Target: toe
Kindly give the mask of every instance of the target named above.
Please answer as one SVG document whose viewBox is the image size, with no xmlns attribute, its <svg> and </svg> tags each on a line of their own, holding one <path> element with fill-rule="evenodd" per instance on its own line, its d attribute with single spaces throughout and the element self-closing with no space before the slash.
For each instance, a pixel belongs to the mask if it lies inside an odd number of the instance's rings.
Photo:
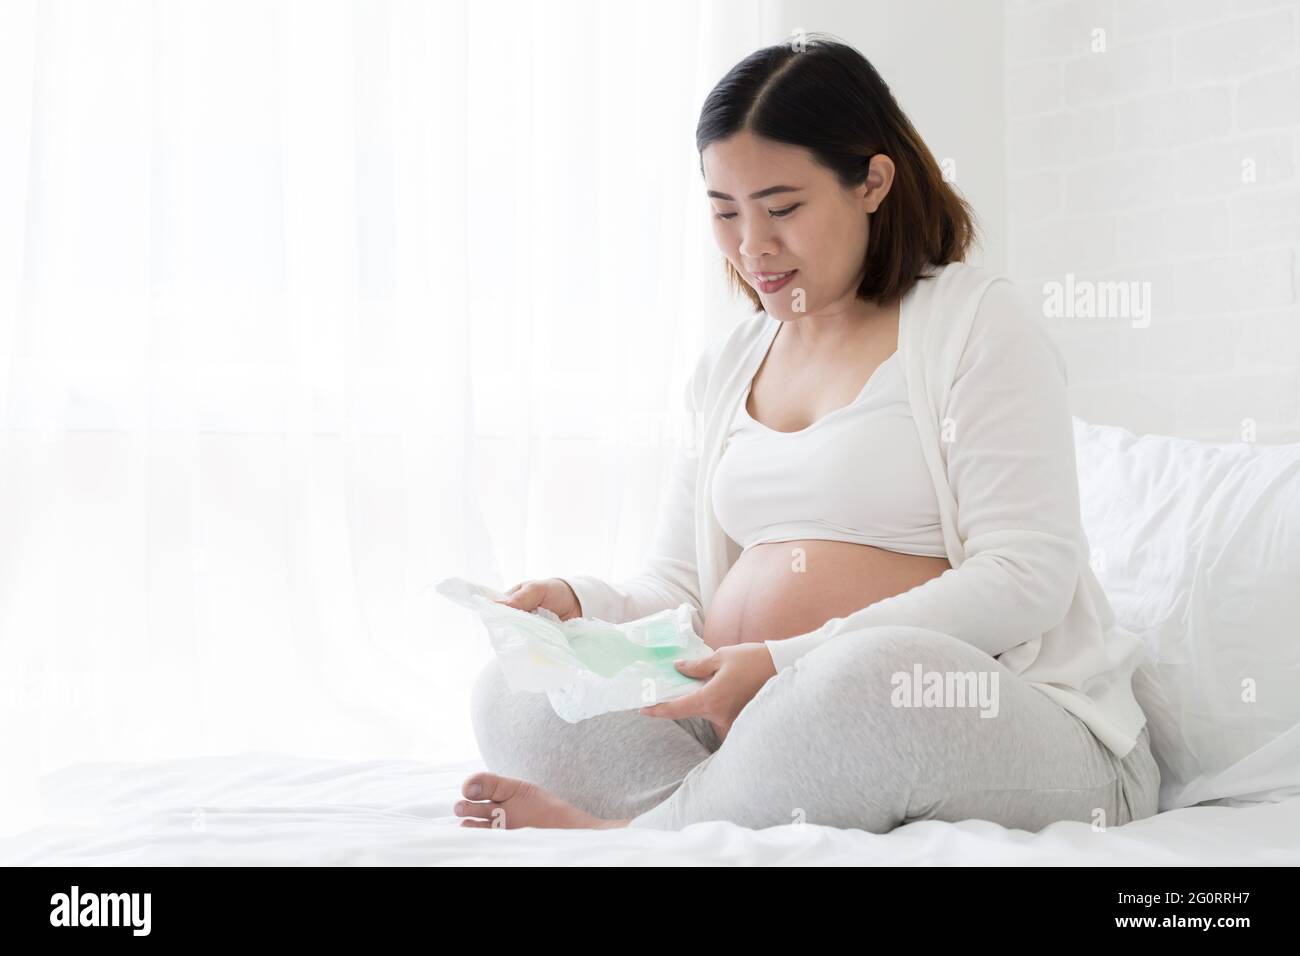
<svg viewBox="0 0 1300 956">
<path fill-rule="evenodd" d="M 488 796 L 495 787 L 500 779 L 499 775 L 486 771 L 473 773 L 462 782 L 462 796 L 472 799 L 482 799 Z"/>
<path fill-rule="evenodd" d="M 493 811 L 498 805 L 489 801 L 481 802 L 475 802 L 462 800 L 457 802 L 453 807 L 453 812 L 457 817 L 490 818 Z"/>
<path fill-rule="evenodd" d="M 462 795 L 470 799 L 504 803 L 523 791 L 527 786 L 526 782 L 516 778 L 506 777 L 487 771 L 483 771 L 467 777 L 462 786 Z"/>
</svg>

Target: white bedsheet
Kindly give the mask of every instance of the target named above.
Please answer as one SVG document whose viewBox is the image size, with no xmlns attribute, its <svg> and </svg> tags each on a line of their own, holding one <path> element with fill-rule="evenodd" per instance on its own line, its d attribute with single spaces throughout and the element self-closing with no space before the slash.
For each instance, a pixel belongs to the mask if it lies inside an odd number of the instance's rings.
<svg viewBox="0 0 1300 956">
<path fill-rule="evenodd" d="M 1300 798 L 1248 807 L 1189 807 L 1099 833 L 1084 823 L 1057 823 L 1034 835 L 983 821 L 911 823 L 884 835 L 812 825 L 787 825 L 756 831 L 725 822 L 698 823 L 678 832 L 642 830 L 585 831 L 467 829 L 450 812 L 464 777 L 483 766 L 476 762 L 437 765 L 405 760 L 338 761 L 256 752 L 239 755 L 180 759 L 148 764 L 80 764 L 44 777 L 42 789 L 52 822 L 0 841 L 0 865 L 375 864 L 418 865 L 520 864 L 533 865 L 614 864 L 870 864 L 949 865 L 1073 864 L 1077 865 L 1300 864 Z"/>
</svg>

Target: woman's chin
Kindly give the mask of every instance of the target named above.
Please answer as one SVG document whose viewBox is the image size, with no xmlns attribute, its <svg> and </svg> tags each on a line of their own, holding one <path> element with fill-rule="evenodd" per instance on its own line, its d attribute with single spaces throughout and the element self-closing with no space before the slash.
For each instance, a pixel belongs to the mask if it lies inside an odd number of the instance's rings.
<svg viewBox="0 0 1300 956">
<path fill-rule="evenodd" d="M 806 313 L 800 311 L 795 311 L 788 299 L 779 299 L 775 301 L 767 301 L 768 297 L 764 297 L 764 311 L 769 315 L 783 321 L 795 320 Z"/>
</svg>

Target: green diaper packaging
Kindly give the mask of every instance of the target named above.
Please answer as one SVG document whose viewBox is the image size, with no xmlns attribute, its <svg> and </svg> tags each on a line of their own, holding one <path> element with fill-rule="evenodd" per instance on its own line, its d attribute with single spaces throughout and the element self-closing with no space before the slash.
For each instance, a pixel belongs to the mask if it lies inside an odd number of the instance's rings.
<svg viewBox="0 0 1300 956">
<path fill-rule="evenodd" d="M 507 682 L 513 691 L 546 692 L 554 711 L 570 724 L 607 712 L 639 708 L 671 700 L 695 690 L 705 682 L 681 674 L 672 663 L 677 659 L 692 660 L 708 656 L 713 651 L 694 631 L 692 606 L 685 604 L 618 625 L 595 618 L 576 618 L 564 621 L 545 608 L 527 612 L 495 602 L 506 599 L 503 592 L 458 578 L 448 578 L 435 586 L 439 594 L 475 612 L 484 625 Z"/>
</svg>

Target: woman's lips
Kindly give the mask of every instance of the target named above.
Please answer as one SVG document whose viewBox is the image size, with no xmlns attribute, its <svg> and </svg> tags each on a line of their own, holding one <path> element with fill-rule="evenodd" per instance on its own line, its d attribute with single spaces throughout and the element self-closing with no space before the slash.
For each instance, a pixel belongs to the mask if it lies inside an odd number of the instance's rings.
<svg viewBox="0 0 1300 956">
<path fill-rule="evenodd" d="M 769 294 L 779 291 L 783 287 L 791 280 L 798 270 L 789 270 L 789 272 L 774 280 L 765 279 L 758 275 L 751 273 L 754 277 L 761 292 Z"/>
</svg>

